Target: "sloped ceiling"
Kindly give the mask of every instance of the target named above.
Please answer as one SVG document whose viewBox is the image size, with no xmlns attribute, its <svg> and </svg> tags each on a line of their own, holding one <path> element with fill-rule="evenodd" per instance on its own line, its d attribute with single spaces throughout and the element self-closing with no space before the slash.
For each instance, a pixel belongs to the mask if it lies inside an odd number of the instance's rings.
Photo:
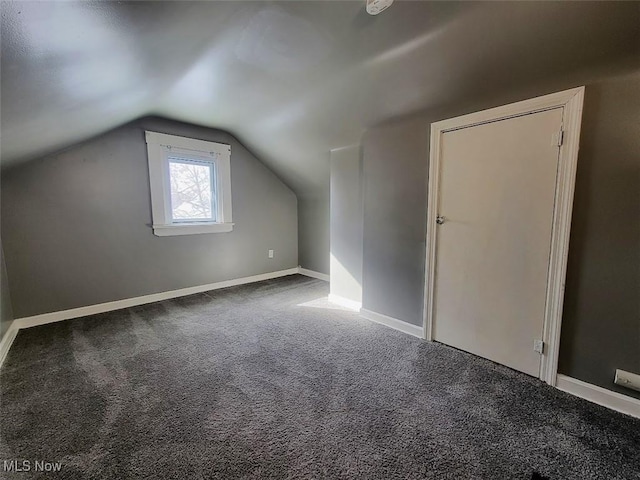
<svg viewBox="0 0 640 480">
<path fill-rule="evenodd" d="M 2 2 L 1 134 L 3 167 L 34 158 L 89 138 L 141 116 L 156 115 L 228 130 L 255 152 L 300 195 L 322 189 L 327 183 L 329 149 L 358 143 L 364 130 L 384 120 L 511 85 L 638 56 L 640 24 L 640 3 L 450 2 L 400 1 L 375 18 L 367 15 L 362 1 L 213 2 Z"/>
</svg>

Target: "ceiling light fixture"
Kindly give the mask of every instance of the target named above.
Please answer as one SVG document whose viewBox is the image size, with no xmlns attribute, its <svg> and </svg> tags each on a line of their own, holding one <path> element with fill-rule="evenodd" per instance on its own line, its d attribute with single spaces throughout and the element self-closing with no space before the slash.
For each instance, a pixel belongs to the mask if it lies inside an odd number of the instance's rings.
<svg viewBox="0 0 640 480">
<path fill-rule="evenodd" d="M 366 5 L 366 11 L 371 15 L 377 15 L 388 8 L 392 4 L 394 0 L 367 0 Z"/>
</svg>

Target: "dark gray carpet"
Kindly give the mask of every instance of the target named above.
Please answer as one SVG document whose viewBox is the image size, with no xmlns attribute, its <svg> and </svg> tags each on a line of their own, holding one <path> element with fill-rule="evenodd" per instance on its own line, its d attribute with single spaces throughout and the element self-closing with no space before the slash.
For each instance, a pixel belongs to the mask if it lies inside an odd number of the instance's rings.
<svg viewBox="0 0 640 480">
<path fill-rule="evenodd" d="M 441 345 L 431 344 L 360 318 L 354 313 L 326 308 L 327 283 L 296 275 L 20 331 L 1 373 L 1 459 L 62 461 L 59 478 L 115 479 L 138 478 L 161 479 L 355 478 L 370 479 L 530 479 L 534 470 L 552 479 L 640 479 L 640 422 L 557 391 L 522 374 Z M 33 471 L 4 477 L 25 479 L 38 476 Z"/>
</svg>

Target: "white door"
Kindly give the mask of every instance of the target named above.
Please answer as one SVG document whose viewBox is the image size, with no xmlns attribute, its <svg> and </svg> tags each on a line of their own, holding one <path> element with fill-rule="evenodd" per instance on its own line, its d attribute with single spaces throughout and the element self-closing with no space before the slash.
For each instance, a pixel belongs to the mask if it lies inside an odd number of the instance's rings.
<svg viewBox="0 0 640 480">
<path fill-rule="evenodd" d="M 541 357 L 534 349 L 534 340 L 542 340 L 547 290 L 554 206 L 559 155 L 557 136 L 562 126 L 563 107 L 446 132 L 442 135 L 441 147 L 438 209 L 439 223 L 436 230 L 433 334 L 435 340 L 489 359 L 534 376 L 539 376 Z"/>
</svg>

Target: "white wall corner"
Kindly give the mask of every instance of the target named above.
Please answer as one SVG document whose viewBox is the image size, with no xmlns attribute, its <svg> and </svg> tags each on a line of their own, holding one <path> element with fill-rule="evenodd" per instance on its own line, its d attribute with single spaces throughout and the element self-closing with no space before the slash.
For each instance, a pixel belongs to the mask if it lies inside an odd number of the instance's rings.
<svg viewBox="0 0 640 480">
<path fill-rule="evenodd" d="M 640 419 L 640 400 L 632 397 L 628 396 L 561 374 L 557 374 L 556 388 L 563 391 L 582 398 L 591 402 Z"/>
<path fill-rule="evenodd" d="M 423 339 L 424 337 L 424 330 L 423 326 L 413 325 L 398 319 L 365 309 L 361 307 L 360 313 L 363 317 L 376 323 L 381 324 L 408 334 Z"/>
<path fill-rule="evenodd" d="M 0 342 L 0 366 L 1 368 L 15 339 L 17 335 L 19 329 L 14 321 L 7 330 L 5 334 Z"/>
</svg>

